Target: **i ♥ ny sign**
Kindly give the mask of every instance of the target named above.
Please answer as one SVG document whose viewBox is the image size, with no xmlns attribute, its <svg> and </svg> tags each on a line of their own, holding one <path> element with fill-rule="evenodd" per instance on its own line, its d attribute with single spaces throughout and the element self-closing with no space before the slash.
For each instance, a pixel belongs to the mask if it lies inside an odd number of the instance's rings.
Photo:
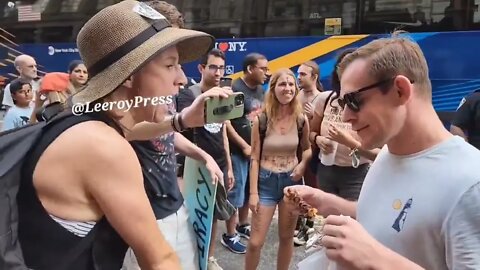
<svg viewBox="0 0 480 270">
<path fill-rule="evenodd" d="M 215 48 L 219 49 L 224 52 L 228 51 L 231 52 L 242 51 L 246 51 L 246 50 L 245 46 L 247 42 L 216 42 L 215 44 Z"/>
</svg>

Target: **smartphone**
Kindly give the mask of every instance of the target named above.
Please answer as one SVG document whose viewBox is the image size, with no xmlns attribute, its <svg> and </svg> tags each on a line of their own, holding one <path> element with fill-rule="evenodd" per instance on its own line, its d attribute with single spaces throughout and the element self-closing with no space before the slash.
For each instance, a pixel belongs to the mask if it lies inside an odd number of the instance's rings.
<svg viewBox="0 0 480 270">
<path fill-rule="evenodd" d="M 232 79 L 227 77 L 224 77 L 220 79 L 220 85 L 218 86 L 223 87 L 231 87 L 232 83 Z"/>
<path fill-rule="evenodd" d="M 244 94 L 240 92 L 235 92 L 227 98 L 219 98 L 219 97 L 207 99 L 205 103 L 205 123 L 220 123 L 226 120 L 234 119 L 243 116 L 244 110 Z"/>
</svg>

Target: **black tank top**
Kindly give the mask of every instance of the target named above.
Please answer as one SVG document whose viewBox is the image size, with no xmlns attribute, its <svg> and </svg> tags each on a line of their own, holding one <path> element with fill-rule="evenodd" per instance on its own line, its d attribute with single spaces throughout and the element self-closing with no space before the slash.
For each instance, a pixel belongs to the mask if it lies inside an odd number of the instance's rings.
<svg viewBox="0 0 480 270">
<path fill-rule="evenodd" d="M 122 265 L 128 246 L 111 226 L 105 217 L 98 221 L 91 231 L 83 238 L 71 233 L 51 218 L 41 203 L 34 188 L 32 178 L 33 172 L 40 156 L 54 139 L 64 131 L 70 127 L 81 122 L 97 120 L 112 124 L 106 117 L 100 114 L 90 114 L 81 116 L 69 116 L 56 123 L 43 134 L 41 139 L 31 151 L 23 167 L 21 182 L 17 199 L 19 214 L 18 234 L 26 265 L 35 270 L 61 269 L 58 264 L 63 263 L 66 269 L 73 270 L 119 270 Z M 64 262 L 65 258 L 69 258 L 68 262 Z"/>
</svg>

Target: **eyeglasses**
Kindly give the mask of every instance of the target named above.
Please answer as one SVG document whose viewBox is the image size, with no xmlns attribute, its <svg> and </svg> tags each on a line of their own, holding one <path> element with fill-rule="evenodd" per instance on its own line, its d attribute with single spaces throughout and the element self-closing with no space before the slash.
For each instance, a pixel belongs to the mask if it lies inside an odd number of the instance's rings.
<svg viewBox="0 0 480 270">
<path fill-rule="evenodd" d="M 368 86 L 364 87 L 352 92 L 346 94 L 341 98 L 338 99 L 338 102 L 341 108 L 344 108 L 346 104 L 352 111 L 356 112 L 360 111 L 360 108 L 362 103 L 360 99 L 360 93 L 363 92 L 382 86 L 393 81 L 396 77 L 396 76 L 391 78 L 377 82 Z M 410 82 L 413 83 L 412 79 Z"/>
<path fill-rule="evenodd" d="M 210 70 L 208 71 L 217 72 L 217 70 L 219 70 L 223 72 L 225 69 L 225 67 L 224 66 L 210 65 L 207 68 Z"/>
</svg>

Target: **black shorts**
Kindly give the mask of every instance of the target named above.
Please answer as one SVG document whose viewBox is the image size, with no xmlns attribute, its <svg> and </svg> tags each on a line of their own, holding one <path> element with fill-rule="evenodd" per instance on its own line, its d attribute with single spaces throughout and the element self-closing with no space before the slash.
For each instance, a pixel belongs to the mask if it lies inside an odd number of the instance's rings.
<svg viewBox="0 0 480 270">
<path fill-rule="evenodd" d="M 351 167 L 342 167 L 334 165 L 330 166 L 326 166 L 319 162 L 317 172 L 317 182 L 318 188 L 324 191 L 338 196 L 348 200 L 355 201 L 358 199 L 362 185 L 369 168 L 370 164 L 366 163 L 361 165 L 357 168 Z"/>
</svg>

